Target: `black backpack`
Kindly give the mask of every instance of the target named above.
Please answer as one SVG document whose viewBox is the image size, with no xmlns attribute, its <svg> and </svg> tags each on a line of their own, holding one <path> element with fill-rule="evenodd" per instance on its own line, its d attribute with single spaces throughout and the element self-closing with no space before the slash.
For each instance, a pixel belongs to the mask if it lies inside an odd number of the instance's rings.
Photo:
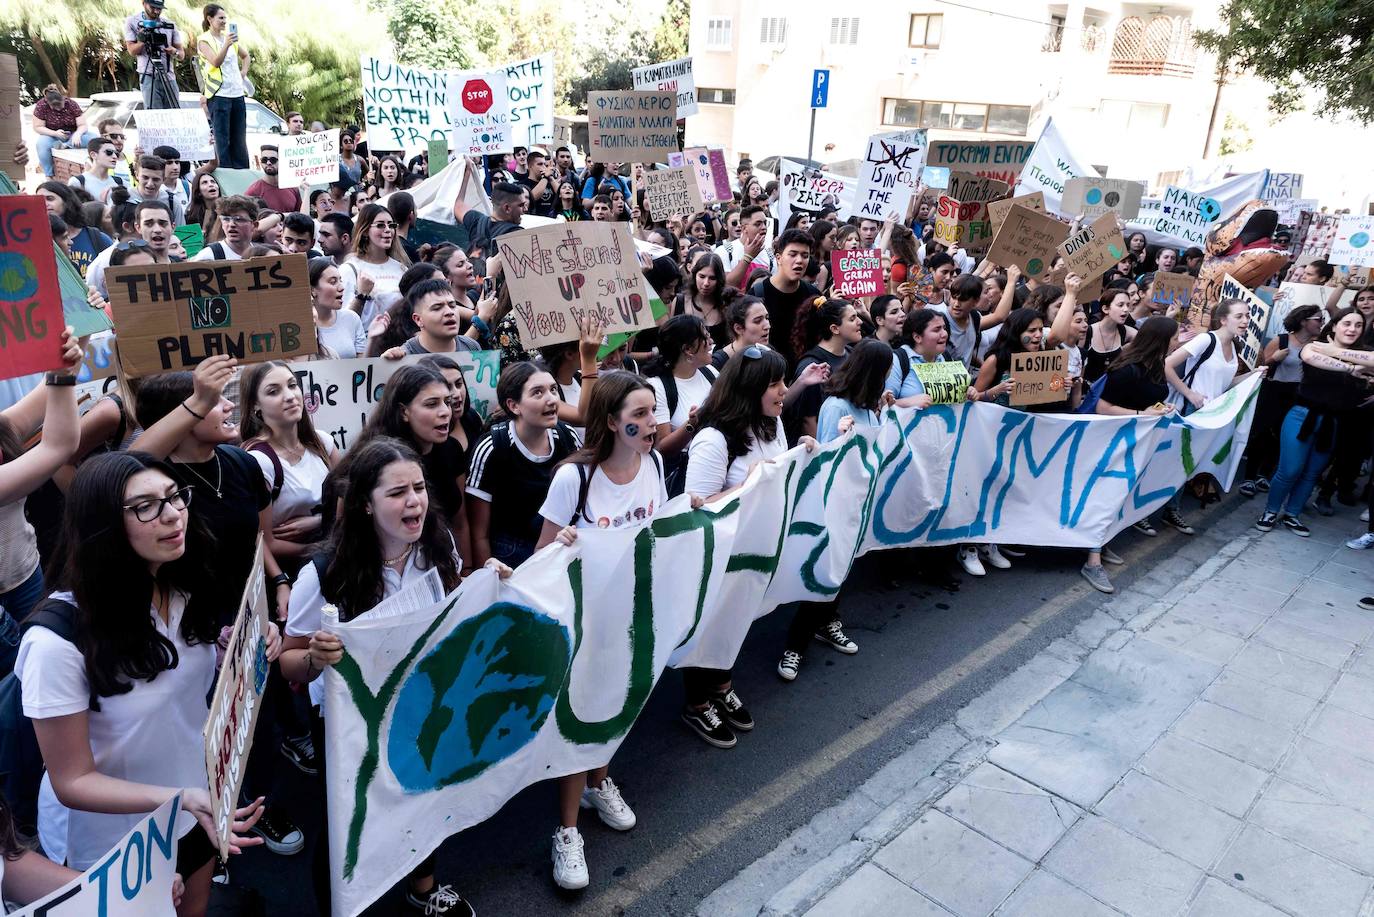
<svg viewBox="0 0 1374 917">
<path fill-rule="evenodd" d="M 1209 342 L 1186 373 L 1181 380 L 1185 386 L 1191 388 L 1194 379 L 1199 369 L 1215 352 L 1217 345 L 1217 338 L 1214 333 L 1208 332 Z M 1191 402 L 1184 398 L 1183 407 L 1180 413 L 1185 416 L 1195 410 Z"/>
<path fill-rule="evenodd" d="M 679 401 L 679 394 L 676 380 L 669 368 L 658 378 L 663 383 L 669 418 L 674 414 Z M 713 384 L 717 377 L 717 371 L 712 367 L 700 367 L 698 372 L 706 377 Z"/>
<path fill-rule="evenodd" d="M 36 834 L 38 792 L 44 771 L 44 763 L 32 722 L 23 712 L 21 683 L 16 673 L 12 672 L 0 680 L 0 791 L 10 806 L 17 830 L 31 837 Z M 75 642 L 77 607 L 65 601 L 48 599 L 38 604 L 21 625 L 21 632 L 36 626 L 45 627 L 68 642 Z"/>
<path fill-rule="evenodd" d="M 574 463 L 577 469 L 580 481 L 578 500 L 575 510 L 568 524 L 575 526 L 579 517 L 584 517 L 591 521 L 590 517 L 586 515 L 586 503 L 589 491 L 591 476 L 587 471 L 587 465 L 580 463 Z M 657 451 L 650 451 L 660 479 L 664 479 L 664 470 Z M 676 495 L 669 493 L 670 498 Z"/>
</svg>

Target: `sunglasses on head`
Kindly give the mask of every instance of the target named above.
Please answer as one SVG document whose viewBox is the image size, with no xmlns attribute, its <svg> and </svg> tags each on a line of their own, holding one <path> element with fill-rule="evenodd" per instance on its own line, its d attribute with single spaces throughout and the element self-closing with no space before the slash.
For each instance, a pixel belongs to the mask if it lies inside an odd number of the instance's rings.
<svg viewBox="0 0 1374 917">
<path fill-rule="evenodd" d="M 136 239 L 123 242 L 118 244 L 115 249 L 118 252 L 122 252 L 144 250 L 150 249 L 150 243 L 142 239 Z"/>
</svg>

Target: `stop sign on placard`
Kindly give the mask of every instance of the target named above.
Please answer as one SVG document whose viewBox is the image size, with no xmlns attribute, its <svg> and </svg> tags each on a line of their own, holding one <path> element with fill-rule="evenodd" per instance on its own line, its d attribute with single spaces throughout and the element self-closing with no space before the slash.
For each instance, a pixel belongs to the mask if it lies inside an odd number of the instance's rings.
<svg viewBox="0 0 1374 917">
<path fill-rule="evenodd" d="M 491 108 L 493 104 L 493 95 L 490 87 L 484 79 L 470 79 L 464 85 L 462 91 L 463 104 L 466 109 L 477 114 L 486 114 Z"/>
</svg>

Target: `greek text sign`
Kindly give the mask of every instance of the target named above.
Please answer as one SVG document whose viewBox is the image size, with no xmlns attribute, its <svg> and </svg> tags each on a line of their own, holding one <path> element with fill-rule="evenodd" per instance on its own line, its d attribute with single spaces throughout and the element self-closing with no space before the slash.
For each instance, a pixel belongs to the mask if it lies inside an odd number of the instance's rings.
<svg viewBox="0 0 1374 917">
<path fill-rule="evenodd" d="M 633 86 L 635 90 L 670 91 L 676 93 L 676 116 L 681 119 L 697 114 L 699 110 L 693 73 L 693 62 L 691 57 L 632 69 Z"/>
<path fill-rule="evenodd" d="M 588 93 L 589 159 L 595 162 L 668 162 L 670 154 L 679 151 L 676 123 L 676 96 L 674 92 L 656 91 L 593 91 Z"/>
</svg>

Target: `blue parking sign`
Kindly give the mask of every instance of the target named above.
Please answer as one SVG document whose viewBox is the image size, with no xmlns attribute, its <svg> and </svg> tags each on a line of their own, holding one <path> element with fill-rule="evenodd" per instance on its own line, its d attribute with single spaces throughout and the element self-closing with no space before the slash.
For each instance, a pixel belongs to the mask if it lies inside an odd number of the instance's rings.
<svg viewBox="0 0 1374 917">
<path fill-rule="evenodd" d="M 816 69 L 813 74 L 813 84 L 811 90 L 811 109 L 827 108 L 830 70 L 826 69 Z"/>
</svg>

